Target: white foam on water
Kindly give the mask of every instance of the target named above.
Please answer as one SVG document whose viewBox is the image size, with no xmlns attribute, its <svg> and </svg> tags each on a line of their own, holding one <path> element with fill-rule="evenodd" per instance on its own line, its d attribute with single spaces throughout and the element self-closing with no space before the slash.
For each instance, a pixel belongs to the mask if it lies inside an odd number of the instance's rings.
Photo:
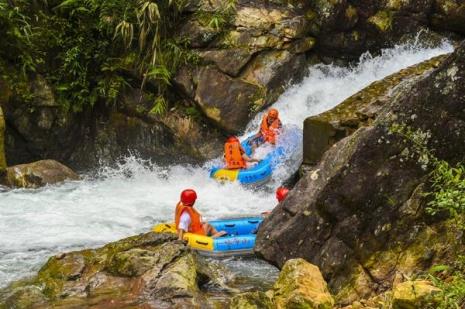
<svg viewBox="0 0 465 309">
<path fill-rule="evenodd" d="M 302 150 L 301 145 L 286 150 L 293 154 L 289 162 L 277 169 L 271 183 L 265 188 L 255 190 L 244 188 L 237 184 L 221 185 L 210 179 L 208 168 L 221 161 L 217 158 L 200 167 L 174 165 L 168 168 L 149 165 L 135 157 L 128 157 L 125 163 L 113 168 L 102 168 L 98 177 L 34 190 L 16 190 L 0 193 L 0 288 L 16 279 L 33 273 L 45 262 L 48 256 L 64 251 L 96 246 L 149 230 L 153 223 L 172 220 L 174 208 L 183 189 L 194 188 L 198 194 L 197 208 L 208 219 L 241 214 L 256 214 L 274 207 L 276 203 L 273 191 L 287 177 L 296 171 L 301 161 Z M 342 68 L 330 65 L 320 65 L 310 68 L 308 75 L 300 84 L 292 86 L 282 95 L 274 106 L 279 109 L 281 120 L 293 138 L 301 138 L 302 121 L 307 117 L 323 112 L 369 84 L 403 68 L 440 54 L 451 52 L 453 47 L 446 42 L 435 48 L 427 48 L 414 44 L 398 46 L 384 51 L 380 56 L 374 57 L 367 54 L 362 57 L 359 64 L 351 68 Z M 261 113 L 248 126 L 245 136 L 257 130 Z"/>
</svg>

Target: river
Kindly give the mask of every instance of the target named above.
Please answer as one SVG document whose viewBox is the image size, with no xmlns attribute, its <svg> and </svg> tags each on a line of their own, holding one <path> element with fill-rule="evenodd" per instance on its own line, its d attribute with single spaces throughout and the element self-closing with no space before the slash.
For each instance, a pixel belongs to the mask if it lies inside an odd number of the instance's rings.
<svg viewBox="0 0 465 309">
<path fill-rule="evenodd" d="M 268 186 L 258 189 L 246 189 L 236 184 L 221 185 L 208 178 L 208 168 L 220 160 L 215 159 L 202 166 L 190 166 L 174 165 L 167 168 L 151 165 L 133 156 L 128 156 L 125 162 L 116 167 L 102 167 L 92 176 L 85 176 L 83 180 L 32 190 L 21 189 L 0 193 L 0 288 L 12 281 L 27 276 L 38 270 L 50 255 L 65 251 L 100 246 L 108 242 L 146 231 L 155 223 L 172 219 L 174 208 L 183 189 L 194 188 L 198 194 L 197 207 L 205 217 L 210 218 L 242 214 L 254 214 L 271 209 L 276 203 L 273 191 L 299 167 L 302 155 L 302 148 L 292 149 L 291 163 L 277 170 Z M 437 47 L 426 47 L 414 42 L 385 50 L 379 56 L 363 55 L 358 64 L 348 68 L 343 68 L 331 65 L 319 65 L 309 68 L 307 76 L 301 83 L 289 87 L 274 105 L 280 112 L 281 119 L 288 131 L 300 138 L 304 118 L 327 110 L 372 82 L 413 64 L 453 50 L 453 46 L 446 42 Z M 248 124 L 245 135 L 257 129 L 261 114 Z M 246 264 L 257 268 L 258 273 L 263 266 L 265 277 L 271 272 L 261 263 Z M 243 261 L 229 260 L 228 264 L 241 268 Z"/>
</svg>

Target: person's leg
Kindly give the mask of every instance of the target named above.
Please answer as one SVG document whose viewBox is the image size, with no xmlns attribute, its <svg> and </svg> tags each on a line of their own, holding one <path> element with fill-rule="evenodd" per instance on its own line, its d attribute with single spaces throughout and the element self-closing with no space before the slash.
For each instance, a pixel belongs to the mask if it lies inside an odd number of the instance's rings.
<svg viewBox="0 0 465 309">
<path fill-rule="evenodd" d="M 203 227 L 205 232 L 205 235 L 210 236 L 213 238 L 215 238 L 223 236 L 227 234 L 227 232 L 223 231 L 218 232 L 215 228 L 208 223 L 203 223 Z"/>
</svg>

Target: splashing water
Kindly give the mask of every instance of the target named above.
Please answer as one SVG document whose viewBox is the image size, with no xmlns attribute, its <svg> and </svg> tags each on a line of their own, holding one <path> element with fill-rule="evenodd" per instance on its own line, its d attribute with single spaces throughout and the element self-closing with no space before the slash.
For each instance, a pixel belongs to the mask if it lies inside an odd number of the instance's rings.
<svg viewBox="0 0 465 309">
<path fill-rule="evenodd" d="M 265 189 L 259 190 L 246 189 L 237 184 L 220 185 L 208 177 L 208 168 L 218 163 L 220 159 L 213 160 L 201 167 L 175 165 L 167 168 L 150 165 L 134 157 L 128 157 L 125 163 L 113 168 L 102 168 L 97 177 L 36 190 L 16 190 L 0 193 L 0 288 L 14 280 L 34 272 L 44 263 L 47 257 L 59 252 L 96 246 L 138 233 L 148 231 L 154 223 L 173 219 L 173 210 L 183 188 L 194 188 L 198 193 L 199 199 L 196 205 L 207 219 L 242 214 L 254 214 L 270 209 L 276 204 L 272 190 L 297 169 L 301 161 L 302 151 L 301 146 L 287 150 L 292 154 L 287 165 L 280 168 L 273 174 L 273 180 Z M 312 67 L 303 82 L 288 89 L 274 105 L 280 112 L 280 117 L 291 137 L 301 139 L 302 122 L 307 117 L 325 111 L 374 81 L 380 79 L 405 67 L 453 50 L 450 44 L 444 42 L 441 46 L 434 48 L 421 47 L 415 44 L 403 45 L 383 51 L 380 56 L 373 57 L 368 54 L 362 56 L 358 65 L 351 68 L 342 68 L 329 65 L 319 65 Z M 257 129 L 262 113 L 248 124 L 245 136 Z"/>
</svg>

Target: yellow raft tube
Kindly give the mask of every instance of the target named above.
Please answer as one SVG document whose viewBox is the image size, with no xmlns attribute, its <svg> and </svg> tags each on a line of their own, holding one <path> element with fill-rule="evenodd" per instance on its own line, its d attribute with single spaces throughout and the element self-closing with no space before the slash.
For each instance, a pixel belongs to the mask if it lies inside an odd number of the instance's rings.
<svg viewBox="0 0 465 309">
<path fill-rule="evenodd" d="M 199 251 L 202 255 L 217 256 L 246 255 L 253 254 L 253 249 L 255 242 L 256 235 L 255 234 L 259 225 L 263 219 L 262 217 L 247 217 L 243 218 L 236 218 L 208 221 L 212 226 L 219 231 L 226 231 L 228 235 L 217 238 L 190 233 L 184 233 L 184 239 L 188 241 L 188 246 Z M 176 233 L 175 223 L 161 223 L 156 225 L 151 230 L 156 233 Z"/>
</svg>

